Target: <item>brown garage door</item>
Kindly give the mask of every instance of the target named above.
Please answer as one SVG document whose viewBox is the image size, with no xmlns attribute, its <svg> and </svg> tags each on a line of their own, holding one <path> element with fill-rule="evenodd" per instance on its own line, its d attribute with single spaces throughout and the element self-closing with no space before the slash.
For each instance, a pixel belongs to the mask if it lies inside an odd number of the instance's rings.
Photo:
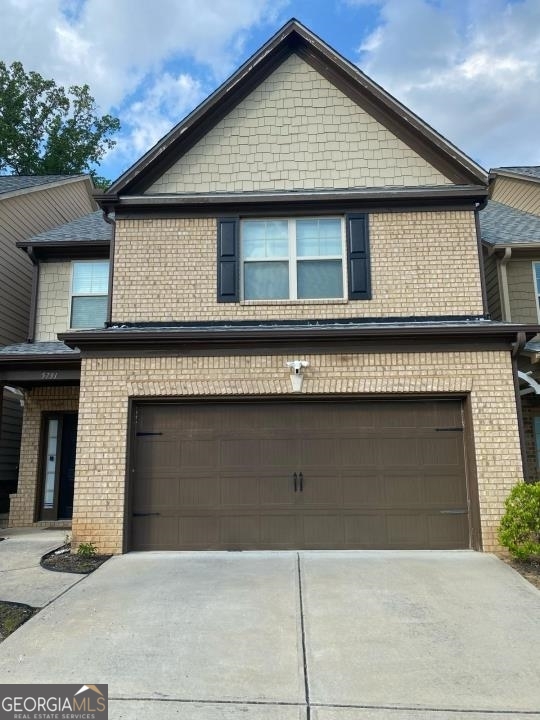
<svg viewBox="0 0 540 720">
<path fill-rule="evenodd" d="M 457 401 L 405 402 L 278 402 L 244 403 L 140 404 L 137 408 L 136 434 L 132 456 L 131 548 L 141 550 L 164 549 L 411 548 L 469 548 L 469 522 L 464 460 L 461 402 Z"/>
</svg>

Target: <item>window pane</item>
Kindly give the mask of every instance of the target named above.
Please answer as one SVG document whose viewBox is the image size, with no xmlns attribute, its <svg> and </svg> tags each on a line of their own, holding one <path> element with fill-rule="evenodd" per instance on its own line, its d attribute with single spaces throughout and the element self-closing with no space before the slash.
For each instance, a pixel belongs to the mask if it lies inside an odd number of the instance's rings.
<svg viewBox="0 0 540 720">
<path fill-rule="evenodd" d="M 249 262 L 244 264 L 244 298 L 248 300 L 251 299 L 285 299 L 289 297 L 288 262 L 266 262 Z"/>
<path fill-rule="evenodd" d="M 107 295 L 103 296 L 72 297 L 71 328 L 96 328 L 103 327 L 106 319 L 107 303 Z"/>
<path fill-rule="evenodd" d="M 73 285 L 72 290 L 73 294 L 107 294 L 108 288 L 109 261 L 105 260 L 94 262 L 75 262 L 73 266 Z"/>
<path fill-rule="evenodd" d="M 45 466 L 45 474 L 43 492 L 43 502 L 42 507 L 48 509 L 54 507 L 54 496 L 56 472 L 56 460 L 58 433 L 58 420 L 54 419 L 48 420 L 47 437 L 47 454 Z"/>
<path fill-rule="evenodd" d="M 534 263 L 534 267 L 536 283 L 536 289 L 538 294 L 540 294 L 540 263 Z"/>
<path fill-rule="evenodd" d="M 341 229 L 341 221 L 338 219 L 319 219 L 317 220 L 297 220 L 296 225 L 297 253 L 299 257 L 314 256 L 341 256 L 342 252 Z"/>
<path fill-rule="evenodd" d="M 283 220 L 278 220 L 274 221 L 244 221 L 242 227 L 243 249 L 243 254 L 244 258 L 263 258 L 288 257 L 289 252 L 288 231 L 288 222 Z"/>
<path fill-rule="evenodd" d="M 314 298 L 318 299 L 329 298 L 343 298 L 343 284 L 342 265 L 341 261 L 299 261 L 297 268 L 297 290 L 299 299 L 305 299 Z"/>
</svg>

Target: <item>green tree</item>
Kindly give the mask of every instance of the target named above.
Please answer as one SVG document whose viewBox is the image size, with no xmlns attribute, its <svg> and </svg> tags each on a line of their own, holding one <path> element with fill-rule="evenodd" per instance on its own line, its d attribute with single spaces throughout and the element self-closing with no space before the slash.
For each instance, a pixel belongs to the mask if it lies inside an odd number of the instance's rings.
<svg viewBox="0 0 540 720">
<path fill-rule="evenodd" d="M 10 67 L 0 61 L 0 173 L 13 173 L 19 175 L 67 174 L 90 173 L 98 186 L 103 187 L 109 184 L 107 180 L 97 175 L 95 169 L 106 152 L 117 143 L 112 137 L 120 128 L 120 121 L 111 115 L 98 116 L 96 105 L 87 85 L 69 87 L 67 91 L 52 80 L 45 79 L 35 71 L 26 72 L 21 62 L 13 62 Z"/>
</svg>

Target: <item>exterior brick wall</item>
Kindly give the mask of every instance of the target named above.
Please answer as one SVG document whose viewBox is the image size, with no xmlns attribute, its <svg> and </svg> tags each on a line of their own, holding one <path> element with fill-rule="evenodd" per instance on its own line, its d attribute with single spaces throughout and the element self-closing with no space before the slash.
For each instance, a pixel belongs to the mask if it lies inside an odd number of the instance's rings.
<svg viewBox="0 0 540 720">
<path fill-rule="evenodd" d="M 49 412 L 78 411 L 79 387 L 38 387 L 27 392 L 25 396 L 18 486 L 17 493 L 10 496 L 10 504 L 9 527 L 32 525 L 36 519 L 36 494 L 40 486 L 40 481 L 38 477 L 39 465 L 39 453 L 42 423 L 42 413 Z M 55 525 L 52 521 L 46 525 Z"/>
<path fill-rule="evenodd" d="M 165 193 L 363 187 L 437 185 L 452 184 L 448 179 L 294 53 L 151 186 L 149 193 Z"/>
<path fill-rule="evenodd" d="M 290 380 L 286 362 L 290 356 L 238 356 L 217 357 L 88 358 L 83 360 L 79 416 L 73 542 L 92 541 L 103 552 L 121 553 L 125 505 L 125 491 L 128 415 L 128 398 L 133 397 L 160 397 L 290 395 Z M 477 469 L 484 550 L 497 548 L 496 532 L 506 496 L 513 485 L 523 479 L 510 353 L 501 351 L 307 355 L 310 365 L 305 375 L 304 392 L 335 395 L 355 393 L 368 395 L 417 393 L 421 394 L 470 393 Z"/>
<path fill-rule="evenodd" d="M 371 273 L 373 296 L 371 301 L 249 301 L 238 303 L 217 303 L 216 254 L 216 220 L 212 218 L 117 220 L 112 320 L 118 322 L 289 319 L 317 319 L 347 317 L 483 314 L 474 213 L 466 211 L 402 212 L 370 214 Z"/>
<path fill-rule="evenodd" d="M 58 333 L 64 332 L 69 328 L 70 318 L 71 266 L 71 262 L 54 262 L 46 263 L 40 262 L 38 298 L 36 320 L 36 341 L 56 341 Z"/>
</svg>

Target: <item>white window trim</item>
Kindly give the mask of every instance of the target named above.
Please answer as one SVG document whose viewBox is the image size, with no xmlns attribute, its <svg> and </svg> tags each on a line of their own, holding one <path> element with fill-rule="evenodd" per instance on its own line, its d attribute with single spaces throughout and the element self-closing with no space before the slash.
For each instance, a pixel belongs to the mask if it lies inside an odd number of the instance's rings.
<svg viewBox="0 0 540 720">
<path fill-rule="evenodd" d="M 288 303 L 339 302 L 347 299 L 346 243 L 345 218 L 341 216 L 301 216 L 297 217 L 273 217 L 241 218 L 240 223 L 240 301 L 247 303 Z M 342 295 L 334 298 L 297 298 L 297 264 L 298 260 L 296 246 L 296 220 L 319 220 L 321 219 L 339 220 L 341 229 L 341 256 L 336 255 L 328 256 L 301 256 L 300 261 L 310 261 L 340 260 L 342 264 L 342 285 L 343 291 Z M 289 253 L 287 257 L 281 257 L 244 259 L 243 246 L 243 234 L 244 222 L 254 220 L 263 222 L 268 221 L 288 221 L 288 231 Z M 268 298 L 246 299 L 244 295 L 244 264 L 251 262 L 287 262 L 289 273 L 289 298 Z"/>
<path fill-rule="evenodd" d="M 75 330 L 82 328 L 75 328 L 72 326 L 73 300 L 74 297 L 104 297 L 108 298 L 108 290 L 105 294 L 97 293 L 90 294 L 88 293 L 74 293 L 73 290 L 74 270 L 75 264 L 89 263 L 104 262 L 108 262 L 108 271 L 110 275 L 110 260 L 105 258 L 93 258 L 95 259 L 73 260 L 71 262 L 70 293 L 69 298 L 69 305 L 68 309 L 69 321 L 68 328 Z"/>
<path fill-rule="evenodd" d="M 540 261 L 532 261 L 532 266 L 533 284 L 535 295 L 535 301 L 537 313 L 538 322 L 540 323 L 540 302 L 539 297 L 540 293 L 540 289 L 538 286 L 536 275 L 536 265 L 540 266 Z"/>
</svg>

